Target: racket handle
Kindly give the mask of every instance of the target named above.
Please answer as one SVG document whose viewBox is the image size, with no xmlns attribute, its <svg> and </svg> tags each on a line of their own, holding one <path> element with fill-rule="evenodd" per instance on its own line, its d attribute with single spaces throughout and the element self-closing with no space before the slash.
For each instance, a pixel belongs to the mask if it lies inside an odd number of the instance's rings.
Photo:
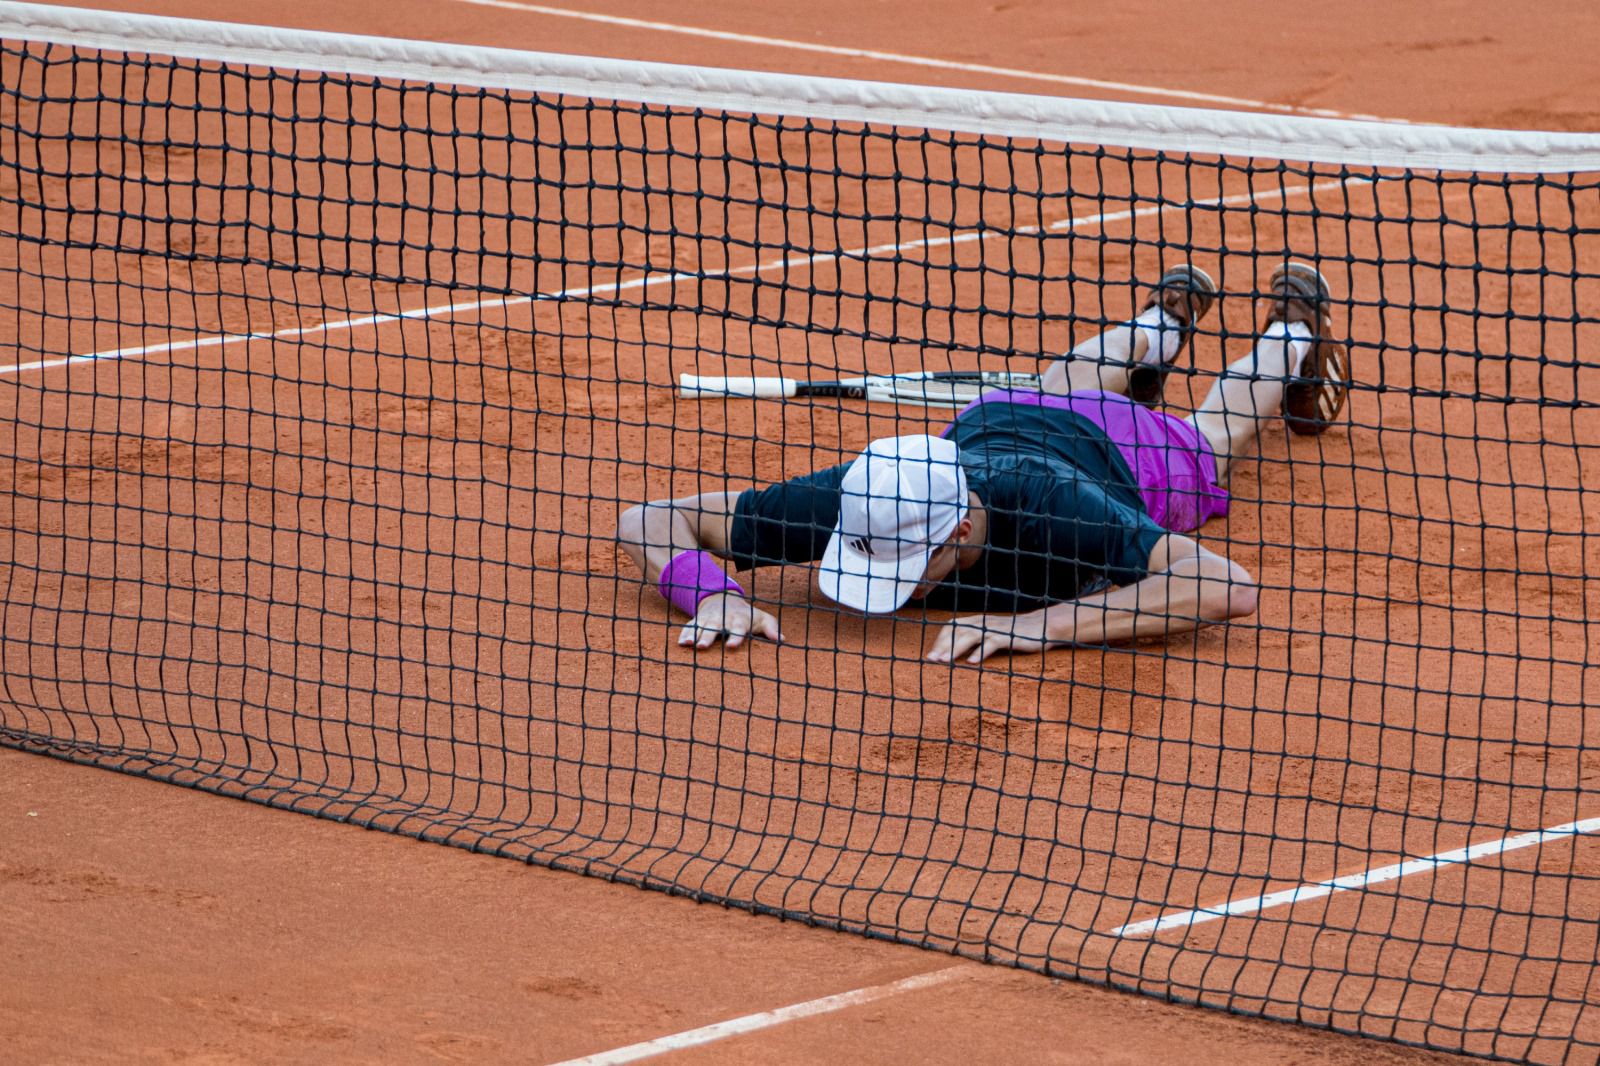
<svg viewBox="0 0 1600 1066">
<path fill-rule="evenodd" d="M 717 396 L 728 396 L 770 399 L 793 398 L 796 394 L 798 384 L 795 380 L 779 377 L 705 377 L 683 374 L 680 377 L 680 395 L 686 398 L 697 398 Z"/>
</svg>

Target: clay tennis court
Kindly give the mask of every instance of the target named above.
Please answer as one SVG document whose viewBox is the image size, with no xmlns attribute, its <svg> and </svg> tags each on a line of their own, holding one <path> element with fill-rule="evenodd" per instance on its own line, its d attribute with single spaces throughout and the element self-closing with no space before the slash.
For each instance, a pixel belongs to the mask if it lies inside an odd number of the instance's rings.
<svg viewBox="0 0 1600 1066">
<path fill-rule="evenodd" d="M 1476 227 L 1408 223 L 1446 209 L 1383 174 L 1314 167 L 1190 171 L 1134 153 L 1089 161 L 1039 150 L 998 161 L 968 141 L 884 143 L 779 124 L 744 136 L 715 119 L 527 114 L 477 97 L 417 105 L 395 97 L 407 134 L 380 120 L 372 155 L 412 151 L 450 169 L 570 167 L 572 152 L 475 159 L 470 133 L 540 121 L 585 143 L 667 135 L 717 159 L 780 148 L 862 163 L 863 178 L 830 184 L 844 222 L 797 263 L 782 238 L 823 188 L 735 167 L 718 194 L 779 206 L 725 224 L 755 241 L 680 239 L 682 203 L 638 196 L 659 237 L 597 227 L 596 203 L 487 187 L 460 209 L 547 222 L 545 231 L 470 232 L 407 205 L 414 190 L 377 165 L 336 190 L 295 164 L 229 177 L 229 158 L 163 148 L 195 131 L 150 129 L 133 146 L 102 143 L 94 203 L 125 218 L 176 212 L 189 184 L 274 188 L 282 229 L 118 226 L 124 253 L 75 251 L 27 265 L 7 304 L 101 308 L 92 325 L 19 315 L 16 352 L 119 352 L 115 357 L 6 375 L 0 387 L 11 437 L 4 720 L 13 742 L 311 813 L 749 907 L 753 917 L 5 751 L 6 818 L 18 827 L 2 885 L 26 917 L 7 1005 L 29 1056 L 570 1058 L 928 973 L 930 984 L 686 1052 L 706 1058 L 1126 1056 L 1427 1058 L 1423 1052 L 1186 1009 L 773 920 L 773 914 L 1317 1025 L 1540 1061 L 1593 1061 L 1597 838 L 1586 828 L 1362 891 L 1329 891 L 1258 923 L 1191 912 L 1472 845 L 1599 816 L 1591 630 L 1596 560 L 1581 461 L 1600 440 L 1594 350 L 1600 210 L 1592 183 L 1573 193 L 1533 183 L 1431 191 Z M 1259 616 L 1169 643 L 1003 659 L 980 670 L 921 664 L 925 619 L 853 620 L 818 601 L 803 570 L 760 574 L 753 591 L 779 612 L 789 642 L 697 657 L 675 646 L 667 607 L 629 574 L 608 536 L 620 508 L 651 496 L 775 479 L 844 459 L 872 437 L 942 425 L 939 411 L 680 400 L 676 375 L 806 367 L 823 375 L 995 360 L 1067 347 L 1080 331 L 1125 318 L 1171 253 L 1192 248 L 1229 293 L 1251 293 L 1287 249 L 1331 260 L 1357 362 L 1384 385 L 1355 390 L 1347 427 L 1308 441 L 1273 432 L 1231 483 L 1236 506 L 1203 534 L 1262 581 Z M 1316 35 L 1317 79 L 1291 60 L 1310 46 L 1251 47 L 1220 19 L 1184 66 L 1152 72 L 1150 84 L 1422 121 L 1595 129 L 1597 116 L 1550 94 L 1524 40 L 1437 42 L 1438 26 L 1390 29 L 1394 55 Z M 1017 88 L 1003 78 L 614 25 L 439 2 L 386 11 L 381 29 L 292 8 L 254 13 L 266 23 L 722 65 Z M 1042 11 L 1013 24 L 998 10 L 982 44 L 928 17 L 855 26 L 879 50 L 1025 68 Z M 1180 409 L 1251 342 L 1253 307 L 1227 298 L 1167 399 Z M 888 158 L 932 191 L 957 174 L 991 192 L 909 203 L 880 223 L 874 168 Z M 246 90 L 273 113 L 338 113 L 340 88 L 265 77 Z M 673 187 L 675 164 L 618 152 L 591 157 L 590 185 Z M 1125 82 L 1139 33 L 1111 23 L 1073 46 Z M 1128 189 L 1154 181 L 1252 215 L 1141 206 Z M 1407 86 L 1441 81 L 1466 55 L 1519 78 L 1476 80 L 1440 102 Z M 322 198 L 385 201 L 368 219 L 323 213 L 312 249 L 294 242 Z M 586 291 L 587 304 L 490 297 L 419 316 L 470 291 Z M 634 289 L 585 265 L 643 258 L 671 269 Z M 813 28 L 732 13 L 718 26 L 813 42 Z M 56 224 L 39 213 L 47 241 L 108 240 L 92 214 Z M 782 301 L 799 291 L 823 329 L 786 328 Z M 839 253 L 888 243 L 899 251 L 886 266 Z M 314 254 L 320 274 L 250 265 Z M 136 323 L 162 324 L 193 343 L 148 342 Z M 449 286 L 362 282 L 363 276 L 449 278 Z M 695 300 L 734 309 L 748 328 L 694 310 Z M 1182 933 L 1129 932 L 1165 915 Z M 131 263 L 146 305 L 126 305 Z M 228 140 L 261 134 L 218 118 Z M 1009 234 L 956 243 L 979 225 Z M 983 311 L 997 283 L 1007 314 Z"/>
</svg>

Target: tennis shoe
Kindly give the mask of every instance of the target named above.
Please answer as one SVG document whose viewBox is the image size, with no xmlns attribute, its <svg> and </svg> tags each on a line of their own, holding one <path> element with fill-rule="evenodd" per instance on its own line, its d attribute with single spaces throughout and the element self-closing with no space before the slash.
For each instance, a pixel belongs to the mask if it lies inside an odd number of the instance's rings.
<svg viewBox="0 0 1600 1066">
<path fill-rule="evenodd" d="M 1178 356 L 1188 347 L 1199 322 L 1209 311 L 1217 297 L 1217 286 L 1211 277 L 1201 268 L 1186 263 L 1167 271 L 1157 282 L 1140 313 L 1159 307 L 1178 322 L 1181 331 L 1180 342 L 1171 360 L 1162 361 L 1161 352 L 1152 348 L 1141 362 L 1134 365 L 1129 374 L 1127 395 L 1132 399 L 1149 407 L 1162 401 L 1165 382 Z"/>
<path fill-rule="evenodd" d="M 1317 435 L 1326 431 L 1344 407 L 1349 391 L 1349 356 L 1347 346 L 1333 339 L 1333 325 L 1329 308 L 1331 292 L 1325 277 L 1314 267 L 1304 262 L 1289 261 L 1275 270 L 1269 283 L 1265 317 L 1267 328 L 1279 322 L 1305 325 L 1312 333 L 1309 349 L 1291 373 L 1284 392 L 1283 411 L 1288 428 L 1300 435 Z"/>
</svg>

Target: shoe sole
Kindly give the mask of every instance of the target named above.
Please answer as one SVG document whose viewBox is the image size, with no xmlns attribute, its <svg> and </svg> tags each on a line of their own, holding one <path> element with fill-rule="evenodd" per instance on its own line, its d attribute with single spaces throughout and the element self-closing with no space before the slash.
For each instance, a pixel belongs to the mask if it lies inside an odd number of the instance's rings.
<svg viewBox="0 0 1600 1066">
<path fill-rule="evenodd" d="M 1314 332 L 1311 347 L 1286 386 L 1282 405 L 1287 428 L 1300 435 L 1319 435 L 1327 431 L 1342 410 L 1348 397 L 1350 381 L 1348 348 L 1331 339 L 1332 321 L 1327 308 L 1332 293 L 1324 276 L 1313 265 L 1292 260 L 1274 271 L 1270 284 L 1272 304 L 1266 322 L 1302 322 Z"/>
</svg>

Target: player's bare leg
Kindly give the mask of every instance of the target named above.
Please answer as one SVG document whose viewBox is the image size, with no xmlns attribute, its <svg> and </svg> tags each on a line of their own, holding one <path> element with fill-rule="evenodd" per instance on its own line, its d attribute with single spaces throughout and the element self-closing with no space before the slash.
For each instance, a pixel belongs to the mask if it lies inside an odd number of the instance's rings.
<svg viewBox="0 0 1600 1066">
<path fill-rule="evenodd" d="M 1292 430 L 1304 434 L 1322 433 L 1341 409 L 1348 392 L 1348 355 L 1345 348 L 1331 340 L 1330 291 L 1324 277 L 1311 265 L 1291 261 L 1276 270 L 1270 280 L 1261 335 L 1251 353 L 1228 366 L 1190 420 L 1211 445 L 1217 459 L 1219 483 L 1225 479 L 1232 461 L 1252 450 L 1263 423 L 1283 414 Z"/>
<path fill-rule="evenodd" d="M 1114 326 L 1079 344 L 1049 366 L 1041 376 L 1041 392 L 1063 394 L 1078 391 L 1100 391 L 1125 394 L 1143 404 L 1159 403 L 1166 376 L 1200 321 L 1214 303 L 1217 290 L 1210 276 L 1197 267 L 1186 264 L 1167 271 L 1155 285 L 1144 307 L 1131 323 Z"/>
</svg>

